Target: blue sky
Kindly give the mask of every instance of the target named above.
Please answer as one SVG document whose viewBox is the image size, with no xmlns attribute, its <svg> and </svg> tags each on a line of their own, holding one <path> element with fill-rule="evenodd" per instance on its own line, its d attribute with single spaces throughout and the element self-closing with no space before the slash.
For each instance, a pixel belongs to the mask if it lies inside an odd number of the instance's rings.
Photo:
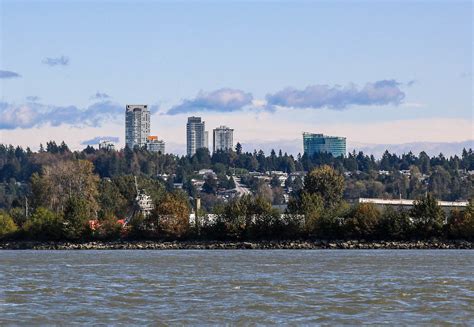
<svg viewBox="0 0 474 327">
<path fill-rule="evenodd" d="M 236 2 L 82 1 L 9 1 L 1 0 L 0 113 L 0 142 L 34 146 L 51 138 L 65 141 L 80 149 L 82 142 L 100 136 L 118 136 L 123 144 L 123 110 L 126 103 L 143 103 L 153 105 L 156 112 L 152 117 L 152 132 L 165 140 L 173 152 L 184 153 L 184 127 L 187 115 L 202 115 L 209 130 L 225 123 L 236 130 L 234 138 L 251 147 L 277 141 L 288 142 L 299 140 L 303 130 L 346 136 L 353 143 L 452 142 L 473 139 L 472 46 L 472 3 L 468 1 L 374 1 Z"/>
</svg>

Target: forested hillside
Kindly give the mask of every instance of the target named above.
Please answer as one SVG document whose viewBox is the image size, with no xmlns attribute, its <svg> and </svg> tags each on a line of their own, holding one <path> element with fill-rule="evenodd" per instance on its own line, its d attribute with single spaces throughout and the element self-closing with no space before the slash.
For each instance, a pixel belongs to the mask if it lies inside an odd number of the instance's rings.
<svg viewBox="0 0 474 327">
<path fill-rule="evenodd" d="M 280 151 L 266 155 L 261 151 L 250 153 L 242 153 L 239 143 L 234 151 L 213 153 L 211 156 L 206 149 L 201 149 L 192 157 L 152 153 L 141 149 L 113 151 L 97 150 L 89 146 L 83 150 L 72 152 L 65 143 L 49 142 L 37 152 L 12 146 L 0 145 L 0 207 L 9 208 L 17 205 L 30 191 L 29 185 L 33 174 L 40 173 L 43 167 L 71 160 L 82 159 L 92 163 L 94 172 L 101 178 L 116 178 L 120 176 L 132 175 L 158 180 L 169 187 L 179 182 L 189 194 L 194 196 L 197 192 L 191 182 L 199 170 L 212 169 L 215 173 L 215 180 L 209 181 L 204 189 L 211 204 L 218 187 L 233 188 L 235 184 L 228 178 L 233 175 L 239 175 L 254 192 L 262 194 L 269 193 L 265 186 L 252 172 L 262 173 L 276 171 L 287 173 L 288 178 L 284 185 L 270 183 L 272 194 L 280 195 L 286 189 L 297 190 L 302 187 L 301 173 L 322 165 L 330 165 L 345 176 L 345 187 L 344 198 L 349 200 L 364 197 L 397 198 L 401 197 L 414 199 L 429 192 L 440 200 L 468 200 L 473 196 L 474 170 L 474 155 L 471 149 L 465 150 L 458 156 L 447 158 L 442 155 L 430 158 L 423 152 L 417 155 L 411 153 L 399 155 L 386 152 L 379 160 L 362 153 L 351 153 L 345 158 L 335 158 L 328 154 L 320 154 L 310 157 L 305 155 L 294 157 Z M 270 199 L 275 203 L 282 202 L 277 199 Z"/>
</svg>

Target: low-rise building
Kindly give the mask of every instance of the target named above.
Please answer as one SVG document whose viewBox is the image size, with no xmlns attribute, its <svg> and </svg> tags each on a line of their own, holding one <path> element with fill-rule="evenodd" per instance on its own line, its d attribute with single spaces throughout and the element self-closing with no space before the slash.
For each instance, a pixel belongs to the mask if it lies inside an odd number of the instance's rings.
<svg viewBox="0 0 474 327">
<path fill-rule="evenodd" d="M 416 200 L 410 199 L 389 199 L 367 198 L 359 198 L 357 203 L 369 203 L 374 204 L 377 208 L 382 209 L 387 207 L 391 207 L 408 210 L 413 208 Z M 470 203 L 467 201 L 438 201 L 438 205 L 446 212 L 444 213 L 449 213 L 453 209 L 464 209 Z"/>
<path fill-rule="evenodd" d="M 165 143 L 163 140 L 159 140 L 157 136 L 149 136 L 147 137 L 146 148 L 148 151 L 158 153 L 165 154 Z"/>
<path fill-rule="evenodd" d="M 411 176 L 411 171 L 409 170 L 402 170 L 398 171 L 403 175 L 409 177 Z"/>
<path fill-rule="evenodd" d="M 115 150 L 115 144 L 111 141 L 107 140 L 103 140 L 99 142 L 99 148 L 100 150 L 113 151 Z"/>
<path fill-rule="evenodd" d="M 285 176 L 285 177 L 289 175 L 285 172 L 281 171 L 267 171 L 266 174 L 272 176 L 276 175 L 277 176 Z"/>
<path fill-rule="evenodd" d="M 217 178 L 217 174 L 211 169 L 202 169 L 198 171 L 198 175 L 203 177 L 204 178 L 210 177 L 213 178 Z"/>
</svg>

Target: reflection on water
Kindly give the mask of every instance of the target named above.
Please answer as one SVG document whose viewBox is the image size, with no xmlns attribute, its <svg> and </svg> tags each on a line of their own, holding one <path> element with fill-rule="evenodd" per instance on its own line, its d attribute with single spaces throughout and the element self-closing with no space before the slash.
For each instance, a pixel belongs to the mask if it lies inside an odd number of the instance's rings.
<svg viewBox="0 0 474 327">
<path fill-rule="evenodd" d="M 162 324 L 277 324 L 287 322 L 295 324 L 359 324 L 363 323 L 420 324 L 446 324 L 457 323 L 474 325 L 474 252 L 467 250 L 366 250 L 304 251 L 300 250 L 226 251 L 116 251 L 0 251 L 0 325 L 15 324 L 29 325 L 70 324 Z"/>
</svg>

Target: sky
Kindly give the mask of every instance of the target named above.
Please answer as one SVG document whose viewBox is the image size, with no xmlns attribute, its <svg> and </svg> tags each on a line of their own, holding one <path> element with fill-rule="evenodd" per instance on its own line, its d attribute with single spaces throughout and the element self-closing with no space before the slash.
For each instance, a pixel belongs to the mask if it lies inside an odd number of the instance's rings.
<svg viewBox="0 0 474 327">
<path fill-rule="evenodd" d="M 242 143 L 245 150 L 279 147 L 290 153 L 302 152 L 302 131 L 347 137 L 349 145 L 355 147 L 422 142 L 464 144 L 473 142 L 472 23 L 473 7 L 471 1 L 256 1 L 234 2 L 212 1 L 0 1 L 0 143 L 28 146 L 34 149 L 50 140 L 65 141 L 75 150 L 107 137 L 124 146 L 124 113 L 126 104 L 148 104 L 152 107 L 151 133 L 166 141 L 168 153 L 185 154 L 185 125 L 188 116 L 201 116 L 206 122 L 207 131 L 224 124 L 234 129 L 234 140 Z"/>
</svg>

